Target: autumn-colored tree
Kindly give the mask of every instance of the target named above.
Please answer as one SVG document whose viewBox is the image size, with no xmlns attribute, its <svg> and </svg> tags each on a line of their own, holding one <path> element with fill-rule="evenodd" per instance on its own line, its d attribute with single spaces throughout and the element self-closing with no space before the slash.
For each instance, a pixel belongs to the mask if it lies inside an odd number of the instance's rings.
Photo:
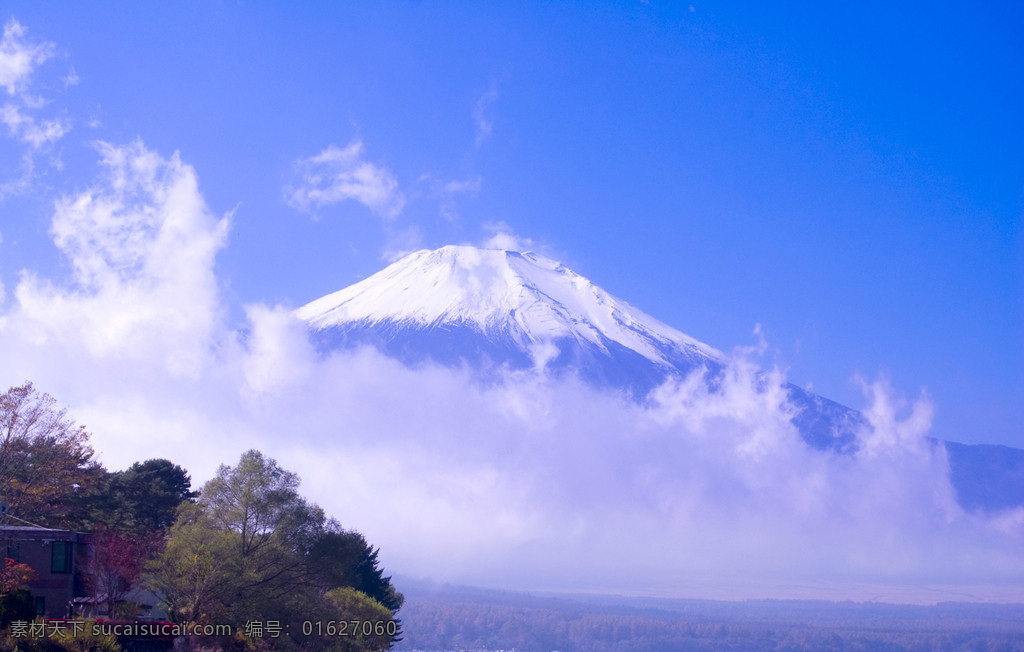
<svg viewBox="0 0 1024 652">
<path fill-rule="evenodd" d="M 76 525 L 74 515 L 78 498 L 83 486 L 89 485 L 103 470 L 93 459 L 94 452 L 89 443 L 89 436 L 84 426 L 77 425 L 49 394 L 38 392 L 30 382 L 10 389 L 0 396 L 0 500 L 9 503 L 11 513 L 20 519 L 47 526 L 67 527 Z"/>
<path fill-rule="evenodd" d="M 87 580 L 92 590 L 94 598 L 104 596 L 108 615 L 116 615 L 118 606 L 125 601 L 126 597 L 139 583 L 139 578 L 147 561 L 155 557 L 161 550 L 164 544 L 163 535 L 158 531 L 145 535 L 126 534 L 111 530 L 101 530 L 93 534 L 93 552 L 87 568 Z"/>
<path fill-rule="evenodd" d="M 27 586 L 29 582 L 36 580 L 38 576 L 34 570 L 28 565 L 23 563 L 19 563 L 15 560 L 10 558 L 4 558 L 2 566 L 0 569 L 0 599 L 12 592 L 21 589 Z"/>
<path fill-rule="evenodd" d="M 10 558 L 4 558 L 0 567 L 0 629 L 6 628 L 11 621 L 18 619 L 30 619 L 35 617 L 35 608 L 30 594 L 27 589 L 28 583 L 37 579 L 37 573 L 29 566 Z"/>
</svg>

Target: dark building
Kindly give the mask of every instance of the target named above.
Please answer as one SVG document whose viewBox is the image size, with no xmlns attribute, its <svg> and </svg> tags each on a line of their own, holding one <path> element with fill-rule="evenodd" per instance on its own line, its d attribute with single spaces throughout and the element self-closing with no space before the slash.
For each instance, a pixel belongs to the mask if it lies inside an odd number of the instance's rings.
<svg viewBox="0 0 1024 652">
<path fill-rule="evenodd" d="M 82 579 L 91 551 L 90 535 L 82 533 L 38 527 L 2 525 L 0 529 L 0 554 L 31 567 L 39 577 L 28 586 L 34 599 L 38 615 L 53 618 L 65 617 L 74 598 L 86 595 Z"/>
</svg>

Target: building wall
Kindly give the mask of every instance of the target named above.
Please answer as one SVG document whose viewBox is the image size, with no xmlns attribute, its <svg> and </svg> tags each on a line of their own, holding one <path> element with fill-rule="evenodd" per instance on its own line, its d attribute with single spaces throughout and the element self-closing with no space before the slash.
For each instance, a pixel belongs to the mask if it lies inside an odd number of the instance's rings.
<svg viewBox="0 0 1024 652">
<path fill-rule="evenodd" d="M 48 617 L 62 617 L 66 615 L 68 603 L 77 595 L 83 594 L 80 570 L 84 569 L 89 547 L 89 535 L 61 530 L 9 526 L 0 528 L 0 555 L 6 556 L 28 565 L 37 573 L 38 579 L 30 583 L 28 588 L 37 602 L 37 610 L 42 609 L 38 615 Z"/>
</svg>

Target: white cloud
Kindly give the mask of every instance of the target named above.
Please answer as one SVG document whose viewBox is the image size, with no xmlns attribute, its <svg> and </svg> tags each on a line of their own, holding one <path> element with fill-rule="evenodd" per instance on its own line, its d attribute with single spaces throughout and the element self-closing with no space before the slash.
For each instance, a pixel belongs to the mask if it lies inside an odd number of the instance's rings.
<svg viewBox="0 0 1024 652">
<path fill-rule="evenodd" d="M 880 429 L 914 431 L 884 456 L 867 453 L 843 457 L 809 449 L 790 422 L 795 409 L 788 401 L 781 372 L 762 378 L 754 365 L 739 357 L 714 390 L 698 375 L 662 389 L 652 404 L 643 407 L 568 379 L 555 380 L 539 372 L 508 373 L 498 384 L 478 385 L 465 373 L 428 366 L 410 370 L 369 350 L 338 356 L 312 365 L 303 383 L 264 396 L 262 432 L 303 431 L 303 441 L 288 440 L 288 454 L 320 501 L 380 544 L 396 569 L 463 582 L 534 588 L 667 591 L 711 574 L 735 596 L 786 595 L 790 583 L 806 581 L 827 586 L 885 585 L 895 599 L 901 586 L 920 582 L 942 584 L 966 576 L 1009 586 L 1024 577 L 1024 561 L 1015 549 L 1024 534 L 1020 513 L 1007 533 L 999 525 L 965 515 L 952 500 L 944 455 L 914 426 L 898 419 L 878 420 L 861 435 L 868 440 Z"/>
<path fill-rule="evenodd" d="M 7 104 L 0 107 L 0 119 L 7 127 L 10 134 L 35 149 L 51 144 L 64 136 L 70 129 L 70 123 L 67 119 L 61 118 L 38 121 L 34 118 L 25 114 L 16 106 L 12 104 Z"/>
<path fill-rule="evenodd" d="M 361 203 L 386 220 L 393 220 L 402 210 L 405 200 L 394 174 L 386 168 L 363 160 L 364 148 L 362 142 L 357 140 L 342 149 L 332 144 L 315 156 L 297 161 L 296 168 L 301 177 L 299 184 L 285 188 L 286 201 L 292 206 L 300 210 L 313 212 L 322 207 L 350 200 Z"/>
<path fill-rule="evenodd" d="M 35 69 L 56 54 L 56 46 L 51 42 L 31 43 L 24 38 L 27 30 L 15 19 L 11 17 L 4 26 L 2 40 L 0 40 L 0 84 L 11 97 L 24 92 Z"/>
<path fill-rule="evenodd" d="M 261 305 L 253 305 L 246 308 L 247 317 L 251 326 L 251 332 L 247 340 L 248 355 L 244 359 L 242 366 L 247 393 L 257 397 L 272 391 L 277 391 L 306 377 L 314 358 L 314 354 L 298 323 L 286 309 L 279 307 L 271 308 Z"/>
<path fill-rule="evenodd" d="M 493 130 L 493 119 L 491 115 L 491 107 L 497 100 L 499 96 L 498 90 L 496 84 L 492 84 L 488 91 L 483 94 L 476 102 L 472 113 L 475 126 L 475 143 L 478 147 L 485 141 L 491 137 Z"/>
<path fill-rule="evenodd" d="M 482 184 L 482 177 L 479 175 L 458 181 L 451 181 L 444 183 L 441 187 L 442 193 L 449 196 L 458 195 L 467 195 L 471 197 L 475 196 L 480 192 Z"/>
<path fill-rule="evenodd" d="M 482 247 L 488 249 L 497 249 L 523 252 L 535 248 L 536 244 L 532 239 L 519 236 L 508 224 L 503 221 L 496 222 L 486 222 L 483 226 L 484 230 L 491 234 L 481 244 Z"/>
<path fill-rule="evenodd" d="M 115 353 L 121 357 L 162 355 L 165 369 L 175 373 L 193 373 L 204 361 L 206 348 L 211 344 L 220 311 L 217 284 L 212 267 L 215 254 L 224 245 L 229 219 L 213 217 L 200 195 L 195 171 L 175 154 L 167 160 L 137 142 L 123 147 L 98 143 L 104 175 L 89 190 L 57 201 L 51 229 L 55 244 L 73 269 L 73 287 L 61 287 L 27 272 L 14 290 L 20 307 L 15 321 L 36 344 L 54 340 L 97 356 Z"/>
</svg>

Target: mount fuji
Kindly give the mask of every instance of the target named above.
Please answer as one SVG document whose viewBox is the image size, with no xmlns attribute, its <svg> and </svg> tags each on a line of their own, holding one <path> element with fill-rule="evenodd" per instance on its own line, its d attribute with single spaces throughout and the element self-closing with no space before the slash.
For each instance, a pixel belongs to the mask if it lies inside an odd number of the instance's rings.
<svg viewBox="0 0 1024 652">
<path fill-rule="evenodd" d="M 294 313 L 307 324 L 312 339 L 322 353 L 368 344 L 410 365 L 430 361 L 450 365 L 467 365 L 483 375 L 502 369 L 543 369 L 556 374 L 573 373 L 592 385 L 619 389 L 638 401 L 668 379 L 685 377 L 699 370 L 713 386 L 729 361 L 723 353 L 663 323 L 610 294 L 558 262 L 537 253 L 447 245 L 439 249 L 417 251 L 356 284 L 306 304 Z M 1000 446 L 940 442 L 947 448 L 952 482 L 965 509 L 992 511 L 1024 505 L 1024 450 Z M 857 431 L 867 423 L 862 413 L 789 384 L 785 386 L 798 412 L 792 421 L 810 447 L 849 455 L 857 449 Z"/>
<path fill-rule="evenodd" d="M 406 361 L 430 359 L 447 362 L 468 361 L 477 366 L 507 365 L 516 368 L 574 369 L 589 380 L 643 391 L 661 382 L 669 373 L 690 371 L 701 366 L 719 366 L 724 359 L 722 353 L 662 323 L 618 299 L 557 262 L 535 253 L 479 249 L 466 246 L 451 246 L 413 253 L 368 279 L 306 305 L 296 314 L 310 325 L 321 348 L 331 349 L 351 342 L 369 342 Z"/>
</svg>

